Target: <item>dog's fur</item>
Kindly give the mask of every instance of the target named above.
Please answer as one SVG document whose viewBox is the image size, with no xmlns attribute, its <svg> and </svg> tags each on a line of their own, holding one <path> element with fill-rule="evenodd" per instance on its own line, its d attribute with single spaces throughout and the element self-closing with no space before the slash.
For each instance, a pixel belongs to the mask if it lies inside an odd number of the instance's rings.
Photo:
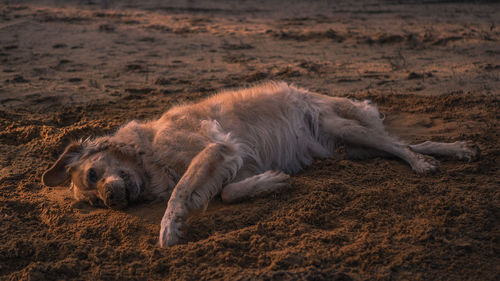
<svg viewBox="0 0 500 281">
<path fill-rule="evenodd" d="M 70 180 L 75 198 L 95 204 L 119 209 L 142 198 L 164 198 L 169 202 L 161 223 L 160 246 L 175 245 L 181 236 L 180 228 L 191 210 L 204 208 L 213 197 L 220 193 L 224 202 L 232 202 L 268 193 L 285 185 L 289 175 L 311 164 L 314 158 L 331 157 L 337 146 L 344 144 L 347 158 L 364 158 L 378 156 L 392 156 L 406 161 L 416 173 L 423 174 L 438 171 L 438 161 L 424 154 L 449 156 L 470 161 L 475 159 L 479 153 L 477 146 L 461 141 L 450 143 L 425 142 L 417 145 L 409 145 L 389 135 L 384 128 L 383 120 L 377 108 L 368 101 L 358 101 L 316 94 L 281 82 L 272 82 L 245 89 L 220 93 L 195 104 L 174 107 L 157 120 L 146 122 L 133 121 L 120 128 L 114 135 L 85 140 L 70 144 L 54 165 L 43 174 L 42 181 L 46 186 L 56 186 Z"/>
</svg>

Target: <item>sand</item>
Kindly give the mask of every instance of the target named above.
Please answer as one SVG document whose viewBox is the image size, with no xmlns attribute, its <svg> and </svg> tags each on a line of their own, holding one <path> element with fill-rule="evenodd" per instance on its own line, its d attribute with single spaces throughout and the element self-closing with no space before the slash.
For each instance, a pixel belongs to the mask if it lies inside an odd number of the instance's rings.
<svg viewBox="0 0 500 281">
<path fill-rule="evenodd" d="M 0 11 L 0 280 L 439 280 L 498 280 L 500 276 L 500 212 L 499 171 L 500 5 L 481 1 L 407 1 L 405 5 L 395 1 L 236 1 L 21 1 L 2 1 Z M 194 213 L 188 220 L 188 234 L 178 246 L 162 249 L 156 245 L 165 203 L 139 204 L 122 211 L 98 209 L 74 202 L 67 187 L 48 188 L 41 185 L 40 176 L 71 140 L 111 133 L 128 120 L 155 118 L 174 104 L 196 101 L 221 89 L 244 86 L 271 79 L 283 80 L 324 94 L 374 100 L 386 116 L 388 130 L 413 143 L 426 140 L 444 141 L 471 140 L 480 146 L 482 155 L 478 162 L 467 163 L 441 158 L 441 173 L 419 177 L 398 160 L 377 159 L 358 161 L 345 160 L 341 149 L 335 158 L 319 160 L 291 178 L 289 186 L 269 196 L 235 204 L 224 204 L 216 197 L 205 212 Z"/>
</svg>

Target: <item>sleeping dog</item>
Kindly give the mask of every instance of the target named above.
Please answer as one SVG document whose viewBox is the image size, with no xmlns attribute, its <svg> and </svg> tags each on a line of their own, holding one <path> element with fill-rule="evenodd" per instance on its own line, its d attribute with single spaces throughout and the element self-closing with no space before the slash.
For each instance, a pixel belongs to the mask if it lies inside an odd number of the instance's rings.
<svg viewBox="0 0 500 281">
<path fill-rule="evenodd" d="M 53 165 L 41 176 L 45 186 L 58 186 L 70 180 L 75 199 L 86 201 L 93 205 L 103 204 L 109 208 L 120 209 L 143 198 L 161 198 L 169 201 L 162 220 L 159 240 L 160 246 L 170 246 L 178 243 L 181 234 L 181 228 L 191 210 L 204 208 L 215 195 L 220 194 L 223 202 L 234 202 L 256 196 L 267 194 L 287 184 L 288 176 L 311 164 L 314 158 L 331 157 L 339 145 L 344 145 L 347 158 L 362 158 L 382 156 L 397 157 L 406 162 L 418 175 L 438 171 L 438 161 L 427 155 L 448 156 L 468 161 L 475 160 L 479 154 L 478 147 L 468 142 L 441 143 L 428 141 L 418 144 L 410 145 L 389 135 L 384 128 L 383 119 L 376 106 L 367 101 L 355 101 L 348 99 L 317 94 L 282 82 L 271 82 L 240 90 L 223 92 L 196 103 L 173 107 L 156 120 L 147 122 L 131 121 L 120 128 L 115 134 L 71 143 Z"/>
</svg>

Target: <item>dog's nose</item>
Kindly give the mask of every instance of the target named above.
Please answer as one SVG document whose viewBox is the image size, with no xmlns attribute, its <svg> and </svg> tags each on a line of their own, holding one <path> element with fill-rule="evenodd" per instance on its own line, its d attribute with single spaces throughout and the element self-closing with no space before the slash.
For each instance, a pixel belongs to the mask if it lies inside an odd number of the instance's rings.
<svg viewBox="0 0 500 281">
<path fill-rule="evenodd" d="M 122 209 L 126 207 L 127 203 L 127 201 L 125 197 L 125 194 L 121 194 L 124 192 L 120 192 L 120 188 L 116 187 L 112 185 L 109 184 L 105 186 L 103 197 L 103 200 L 106 206 L 113 209 Z"/>
</svg>

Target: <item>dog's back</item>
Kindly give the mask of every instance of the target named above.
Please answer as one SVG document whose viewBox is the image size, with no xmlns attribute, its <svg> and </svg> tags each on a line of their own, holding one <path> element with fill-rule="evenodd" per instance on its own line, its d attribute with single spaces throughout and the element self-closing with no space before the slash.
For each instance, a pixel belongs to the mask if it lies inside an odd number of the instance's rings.
<svg viewBox="0 0 500 281">
<path fill-rule="evenodd" d="M 282 170 L 291 173 L 297 172 L 305 165 L 310 165 L 314 157 L 327 157 L 332 155 L 334 143 L 329 141 L 320 134 L 319 121 L 321 112 L 331 101 L 329 97 L 317 95 L 284 83 L 269 82 L 256 87 L 234 91 L 226 91 L 213 96 L 200 103 L 175 107 L 168 111 L 158 120 L 159 126 L 167 125 L 170 135 L 175 131 L 185 136 L 190 134 L 191 143 L 195 138 L 200 145 L 200 150 L 206 143 L 213 142 L 229 133 L 233 139 L 241 145 L 247 167 L 254 172 L 260 172 L 272 169 Z M 203 120 L 210 120 L 215 122 L 204 123 Z M 167 142 L 172 146 L 172 138 Z M 190 143 L 187 139 L 183 144 Z"/>
</svg>

